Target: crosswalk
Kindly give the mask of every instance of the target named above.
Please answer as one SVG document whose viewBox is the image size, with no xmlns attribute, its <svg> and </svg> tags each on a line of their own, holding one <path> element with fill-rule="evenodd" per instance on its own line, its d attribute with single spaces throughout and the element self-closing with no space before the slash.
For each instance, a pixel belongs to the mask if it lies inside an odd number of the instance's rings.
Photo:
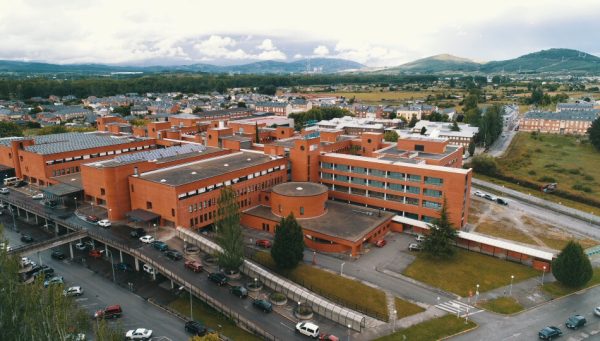
<svg viewBox="0 0 600 341">
<path fill-rule="evenodd" d="M 446 302 L 437 304 L 436 307 L 440 309 L 448 312 L 453 314 L 457 314 L 462 317 L 470 316 L 484 311 L 482 310 L 458 300 L 451 300 Z"/>
</svg>

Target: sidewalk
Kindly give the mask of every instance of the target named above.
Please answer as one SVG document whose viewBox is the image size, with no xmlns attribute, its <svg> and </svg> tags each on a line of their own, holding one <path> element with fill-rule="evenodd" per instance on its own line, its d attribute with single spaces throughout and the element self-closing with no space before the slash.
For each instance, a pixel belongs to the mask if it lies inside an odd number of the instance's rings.
<svg viewBox="0 0 600 341">
<path fill-rule="evenodd" d="M 486 300 L 490 300 L 506 296 L 512 297 L 526 309 L 548 302 L 552 300 L 552 296 L 544 292 L 541 288 L 541 271 L 540 275 L 521 282 L 516 283 L 512 285 L 512 291 L 510 285 L 494 289 L 480 294 L 479 297 L 479 302 Z M 544 284 L 556 281 L 551 272 L 544 274 Z"/>
</svg>

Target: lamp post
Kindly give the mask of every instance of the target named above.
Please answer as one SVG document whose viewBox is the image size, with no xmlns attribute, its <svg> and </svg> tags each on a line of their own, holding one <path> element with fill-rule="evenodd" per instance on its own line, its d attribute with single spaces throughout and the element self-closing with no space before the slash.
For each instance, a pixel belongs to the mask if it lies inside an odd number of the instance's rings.
<svg viewBox="0 0 600 341">
<path fill-rule="evenodd" d="M 347 325 L 348 329 L 348 336 L 347 340 L 350 341 L 351 327 L 351 325 L 349 324 Z"/>
<path fill-rule="evenodd" d="M 153 224 L 154 230 L 154 238 L 156 241 L 157 237 L 157 227 L 156 223 Z"/>
<path fill-rule="evenodd" d="M 340 268 L 340 275 L 343 275 L 343 270 L 345 263 L 346 262 L 342 262 Z"/>
<path fill-rule="evenodd" d="M 512 294 L 512 289 L 514 277 L 514 275 L 511 275 L 511 281 L 509 291 L 509 296 L 513 295 Z"/>
<path fill-rule="evenodd" d="M 393 322 L 393 331 L 395 334 L 395 325 L 397 318 L 397 310 L 394 310 L 393 313 L 394 313 Z"/>
<path fill-rule="evenodd" d="M 91 202 L 90 203 L 91 207 L 92 215 L 94 214 L 94 205 L 93 201 Z"/>
<path fill-rule="evenodd" d="M 192 295 L 192 291 L 191 282 L 189 288 L 190 304 L 190 320 L 193 320 L 193 313 L 192 300 L 193 302 L 192 297 L 193 299 Z"/>
<path fill-rule="evenodd" d="M 544 277 L 546 270 L 546 266 L 543 266 L 543 269 L 541 283 L 543 287 L 544 281 Z"/>
<path fill-rule="evenodd" d="M 106 250 L 110 256 L 111 262 L 112 274 L 113 278 L 113 282 L 116 283 L 115 269 L 113 255 L 111 251 L 107 248 Z"/>
<path fill-rule="evenodd" d="M 76 212 L 78 208 L 77 205 L 77 197 L 74 197 L 75 209 Z"/>
<path fill-rule="evenodd" d="M 479 286 L 481 285 L 477 284 L 476 285 L 476 294 L 475 305 L 476 305 L 478 301 L 479 291 Z"/>
<path fill-rule="evenodd" d="M 10 206 L 9 205 L 9 210 L 11 213 L 13 224 L 13 230 L 15 231 L 17 230 L 16 226 L 16 222 L 14 214 L 14 209 Z"/>
</svg>

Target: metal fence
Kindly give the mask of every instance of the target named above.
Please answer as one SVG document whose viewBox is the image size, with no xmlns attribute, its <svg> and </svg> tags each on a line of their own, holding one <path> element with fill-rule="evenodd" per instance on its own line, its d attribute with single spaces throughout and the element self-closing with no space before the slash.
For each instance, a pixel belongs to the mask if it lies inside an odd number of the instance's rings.
<svg viewBox="0 0 600 341">
<path fill-rule="evenodd" d="M 351 326 L 352 329 L 360 332 L 365 327 L 366 321 L 366 317 L 354 311 L 334 303 L 317 295 L 293 282 L 282 278 L 272 273 L 258 265 L 252 262 L 245 260 L 241 268 L 242 272 L 250 277 L 259 279 L 264 285 L 278 292 L 282 293 L 295 302 L 301 302 L 311 307 L 315 313 L 346 326 Z M 199 247 L 204 253 L 213 254 L 222 250 L 217 244 L 191 231 L 177 227 L 177 230 L 180 238 Z"/>
</svg>

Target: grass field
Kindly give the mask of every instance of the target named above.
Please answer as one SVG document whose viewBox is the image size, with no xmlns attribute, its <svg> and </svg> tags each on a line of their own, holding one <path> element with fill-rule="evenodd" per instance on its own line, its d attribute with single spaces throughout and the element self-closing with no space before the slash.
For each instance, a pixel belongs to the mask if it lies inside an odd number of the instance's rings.
<svg viewBox="0 0 600 341">
<path fill-rule="evenodd" d="M 261 339 L 250 333 L 236 326 L 234 322 L 230 320 L 203 302 L 195 298 L 193 299 L 193 315 L 194 319 L 203 323 L 209 328 L 213 329 L 233 340 L 254 340 L 259 341 Z M 170 308 L 175 310 L 183 315 L 188 316 L 190 311 L 189 300 L 189 296 L 183 296 L 168 304 Z"/>
<path fill-rule="evenodd" d="M 502 314 L 510 314 L 518 312 L 523 310 L 523 306 L 519 303 L 514 298 L 510 297 L 501 297 L 494 299 L 483 302 L 477 305 L 483 308 L 490 311 Z"/>
<path fill-rule="evenodd" d="M 498 159 L 499 168 L 506 174 L 542 183 L 549 183 L 556 182 L 561 190 L 568 191 L 586 197 L 597 197 L 600 193 L 600 175 L 598 171 L 600 167 L 600 153 L 589 144 L 577 137 L 547 134 L 540 134 L 534 139 L 530 133 L 521 132 L 516 135 L 504 156 Z"/>
<path fill-rule="evenodd" d="M 321 295 L 341 304 L 369 315 L 384 321 L 387 321 L 389 317 L 385 293 L 380 290 L 361 283 L 306 264 L 301 263 L 292 271 L 283 275 L 289 279 Z M 268 268 L 276 271 L 275 264 L 270 255 L 270 253 L 262 251 L 255 254 L 254 260 L 259 263 Z"/>
<path fill-rule="evenodd" d="M 511 274 L 515 276 L 514 283 L 539 275 L 539 272 L 530 267 L 477 253 L 456 248 L 456 255 L 450 260 L 441 260 L 432 258 L 424 253 L 419 254 L 414 262 L 404 271 L 404 275 L 438 288 L 455 293 L 464 297 L 475 291 L 476 284 L 480 284 L 480 291 L 483 292 L 510 284 Z"/>
<path fill-rule="evenodd" d="M 341 92 L 331 93 L 331 96 L 342 96 L 346 98 L 354 98 L 358 101 L 365 102 L 378 102 L 393 101 L 391 102 L 400 101 L 417 100 L 415 99 L 425 100 L 430 95 L 435 97 L 438 94 L 444 93 L 448 94 L 452 93 L 457 94 L 463 94 L 462 92 L 454 90 L 445 89 L 443 90 L 433 90 L 411 91 L 382 91 L 360 92 Z"/>
<path fill-rule="evenodd" d="M 409 341 L 413 340 L 424 341 L 434 341 L 439 340 L 476 327 L 478 325 L 470 320 L 466 324 L 464 319 L 451 315 L 446 315 L 441 317 L 426 321 L 378 339 L 375 340 L 380 341 L 394 341 L 405 340 Z"/>
<path fill-rule="evenodd" d="M 575 288 L 566 287 L 557 281 L 545 284 L 542 287 L 543 290 L 555 298 L 567 295 L 585 288 L 600 284 L 600 268 L 595 268 L 593 276 L 591 280 L 585 285 L 583 287 Z"/>
<path fill-rule="evenodd" d="M 476 232 L 505 239 L 511 240 L 519 242 L 533 245 L 537 245 L 534 239 L 529 236 L 524 232 L 508 224 L 501 221 L 491 221 L 487 220 L 479 223 L 476 228 Z"/>
<path fill-rule="evenodd" d="M 417 305 L 397 297 L 395 297 L 395 308 L 397 312 L 397 319 L 399 319 L 419 313 L 424 311 L 425 309 Z"/>
</svg>

